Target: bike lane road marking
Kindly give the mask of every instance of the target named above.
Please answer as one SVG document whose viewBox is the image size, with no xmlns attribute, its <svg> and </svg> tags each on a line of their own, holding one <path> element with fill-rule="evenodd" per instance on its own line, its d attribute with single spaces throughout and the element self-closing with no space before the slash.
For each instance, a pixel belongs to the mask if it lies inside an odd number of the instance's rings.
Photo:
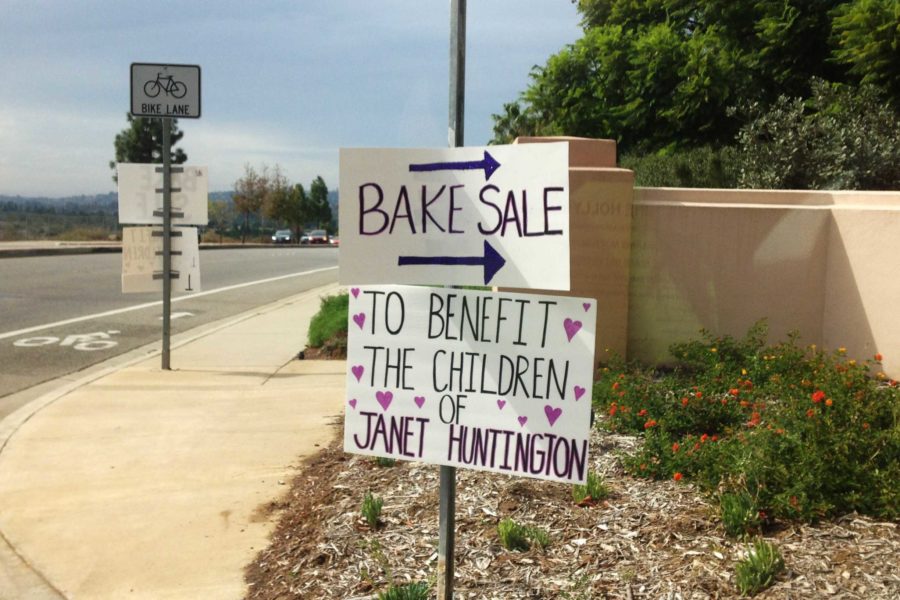
<svg viewBox="0 0 900 600">
<path fill-rule="evenodd" d="M 122 308 L 40 325 L 0 334 L 0 340 L 50 328 L 62 326 L 115 315 L 161 305 L 163 300 L 151 302 Z M 173 298 L 172 303 L 186 300 L 266 283 L 297 277 L 319 273 L 338 269 L 338 266 L 317 269 L 247 282 Z"/>
</svg>

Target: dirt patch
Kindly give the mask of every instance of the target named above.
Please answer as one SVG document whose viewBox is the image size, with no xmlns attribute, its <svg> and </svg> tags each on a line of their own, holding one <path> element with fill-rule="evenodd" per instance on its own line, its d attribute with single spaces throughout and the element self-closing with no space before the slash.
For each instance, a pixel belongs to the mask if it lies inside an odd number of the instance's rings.
<svg viewBox="0 0 900 600">
<path fill-rule="evenodd" d="M 462 469 L 457 471 L 456 592 L 458 598 L 520 599 L 655 598 L 694 599 L 739 597 L 734 582 L 734 565 L 745 555 L 748 545 L 725 536 L 710 504 L 690 484 L 633 479 L 622 472 L 618 454 L 635 450 L 638 439 L 595 431 L 591 441 L 591 469 L 603 475 L 614 494 L 596 507 L 579 507 L 572 502 L 571 486 Z M 344 454 L 339 438 L 308 462 L 292 484 L 270 544 L 247 568 L 248 597 L 255 600 L 372 598 L 392 582 L 433 581 L 436 565 L 439 469 L 435 466 L 402 461 L 391 467 L 378 467 L 371 458 Z M 756 598 L 859 598 L 892 599 L 900 597 L 900 529 L 896 524 L 879 522 L 853 514 L 818 526 L 797 525 L 766 532 L 766 539 L 775 543 L 784 555 L 787 570 L 774 585 Z M 505 516 L 546 530 L 551 544 L 544 550 L 509 552 L 498 543 L 497 524 Z M 360 506 L 367 490 L 384 499 L 381 528 L 371 532 L 360 515 Z"/>
<path fill-rule="evenodd" d="M 346 332 L 342 332 L 329 340 L 319 347 L 307 347 L 299 353 L 298 358 L 302 360 L 345 360 L 347 355 L 347 336 Z"/>
</svg>

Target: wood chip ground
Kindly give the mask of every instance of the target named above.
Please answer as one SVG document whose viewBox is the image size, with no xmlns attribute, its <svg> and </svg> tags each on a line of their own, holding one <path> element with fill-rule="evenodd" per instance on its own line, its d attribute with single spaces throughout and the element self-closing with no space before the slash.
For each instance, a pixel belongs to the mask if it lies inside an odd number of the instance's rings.
<svg viewBox="0 0 900 600">
<path fill-rule="evenodd" d="M 635 479 L 624 474 L 617 455 L 635 449 L 638 439 L 596 431 L 591 439 L 591 468 L 602 474 L 614 492 L 608 500 L 596 506 L 578 507 L 572 501 L 572 486 L 462 469 L 457 469 L 456 599 L 679 599 L 738 598 L 733 567 L 746 553 L 748 544 L 726 537 L 710 503 L 689 484 Z M 400 461 L 393 467 L 378 467 L 373 459 L 344 453 L 338 440 L 303 465 L 284 500 L 267 507 L 278 522 L 270 543 L 246 569 L 249 600 L 373 599 L 390 584 L 434 580 L 437 561 L 439 467 Z M 774 586 L 756 596 L 765 599 L 900 599 L 900 526 L 852 514 L 839 519 L 814 525 L 793 525 L 765 533 L 765 538 L 780 547 L 787 569 Z M 499 542 L 496 524 L 504 517 L 545 529 L 552 540 L 546 550 L 506 551 Z M 366 491 L 383 498 L 382 523 L 374 532 L 366 524 L 359 511 Z"/>
</svg>

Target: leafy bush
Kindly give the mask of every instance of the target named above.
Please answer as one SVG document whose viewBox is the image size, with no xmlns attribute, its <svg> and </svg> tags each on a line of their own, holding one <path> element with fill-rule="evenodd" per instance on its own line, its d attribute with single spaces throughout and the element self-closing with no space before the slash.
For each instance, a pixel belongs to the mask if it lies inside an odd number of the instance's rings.
<svg viewBox="0 0 900 600">
<path fill-rule="evenodd" d="M 814 346 L 800 347 L 795 336 L 773 346 L 765 346 L 765 326 L 760 322 L 741 340 L 704 334 L 701 340 L 675 345 L 670 349 L 679 363 L 675 369 L 664 373 L 621 367 L 605 368 L 594 388 L 594 403 L 605 415 L 603 422 L 610 430 L 644 434 L 644 443 L 637 453 L 624 459 L 626 468 L 634 475 L 663 479 L 688 477 L 709 494 L 748 494 L 761 521 L 773 518 L 808 521 L 853 511 L 889 519 L 900 519 L 900 387 L 878 372 L 881 356 L 862 361 L 848 358 L 843 348 L 829 353 Z M 748 514 L 746 526 L 756 527 Z M 735 505 L 728 512 L 740 512 Z"/>
<path fill-rule="evenodd" d="M 366 520 L 371 529 L 377 529 L 381 512 L 383 505 L 383 501 L 381 498 L 374 496 L 371 492 L 367 492 L 364 498 L 361 510 L 361 514 Z"/>
<path fill-rule="evenodd" d="M 593 503 L 603 500 L 609 496 L 609 489 L 604 482 L 601 476 L 591 471 L 587 476 L 585 485 L 577 484 L 573 486 L 573 499 L 578 505 Z"/>
<path fill-rule="evenodd" d="M 741 594 L 748 595 L 754 595 L 772 585 L 776 577 L 786 568 L 780 551 L 773 545 L 758 538 L 753 544 L 746 558 L 736 565 L 736 583 Z"/>
<path fill-rule="evenodd" d="M 517 523 L 511 519 L 507 518 L 500 521 L 498 528 L 498 532 L 502 546 L 508 550 L 524 551 L 529 549 L 532 543 L 534 543 L 543 549 L 549 545 L 550 541 L 549 535 L 543 530 L 539 528 L 531 526 L 524 526 Z"/>
<path fill-rule="evenodd" d="M 375 457 L 374 461 L 377 466 L 387 468 L 395 466 L 398 460 L 392 458 L 386 457 L 382 457 L 378 456 L 380 457 Z"/>
<path fill-rule="evenodd" d="M 430 588 L 428 584 L 424 582 L 418 582 L 399 586 L 391 586 L 386 592 L 378 593 L 377 600 L 428 600 Z"/>
<path fill-rule="evenodd" d="M 345 293 L 322 298 L 319 311 L 310 321 L 308 332 L 308 344 L 312 347 L 320 347 L 328 341 L 342 336 L 346 345 L 346 334 L 348 326 L 349 302 L 349 294 Z"/>
<path fill-rule="evenodd" d="M 831 84 L 821 80 L 812 80 L 812 96 L 808 99 L 780 97 L 769 107 L 753 102 L 744 108 L 750 117 L 737 136 L 741 169 L 739 180 L 740 187 L 750 188 L 833 189 L 857 189 L 880 190 L 900 189 L 900 145 L 896 133 L 900 128 L 900 117 L 874 86 L 866 85 L 856 88 Z"/>
<path fill-rule="evenodd" d="M 646 155 L 623 155 L 620 162 L 620 167 L 635 171 L 635 186 L 652 187 L 736 188 L 741 166 L 736 162 L 737 154 L 733 147 L 716 148 L 708 147 L 676 151 L 667 151 Z"/>
</svg>

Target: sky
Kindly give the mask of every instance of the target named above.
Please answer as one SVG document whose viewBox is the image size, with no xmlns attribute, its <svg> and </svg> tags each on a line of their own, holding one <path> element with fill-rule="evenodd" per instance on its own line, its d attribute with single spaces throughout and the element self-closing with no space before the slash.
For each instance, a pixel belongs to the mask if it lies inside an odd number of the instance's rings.
<svg viewBox="0 0 900 600">
<path fill-rule="evenodd" d="M 206 1 L 58 0 L 0 0 L 0 194 L 57 197 L 115 191 L 108 162 L 114 158 L 114 136 L 125 128 L 130 104 L 130 63 L 198 64 L 201 68 L 202 118 L 178 120 L 189 165 L 208 166 L 211 191 L 230 190 L 246 166 L 279 165 L 291 182 L 307 185 L 320 174 L 332 190 L 337 187 L 339 147 L 435 148 L 448 146 L 450 0 L 210 0 Z M 492 116 L 527 88 L 529 71 L 580 36 L 579 17 L 571 0 L 468 0 L 466 17 L 465 146 L 485 146 L 492 137 Z"/>
</svg>

